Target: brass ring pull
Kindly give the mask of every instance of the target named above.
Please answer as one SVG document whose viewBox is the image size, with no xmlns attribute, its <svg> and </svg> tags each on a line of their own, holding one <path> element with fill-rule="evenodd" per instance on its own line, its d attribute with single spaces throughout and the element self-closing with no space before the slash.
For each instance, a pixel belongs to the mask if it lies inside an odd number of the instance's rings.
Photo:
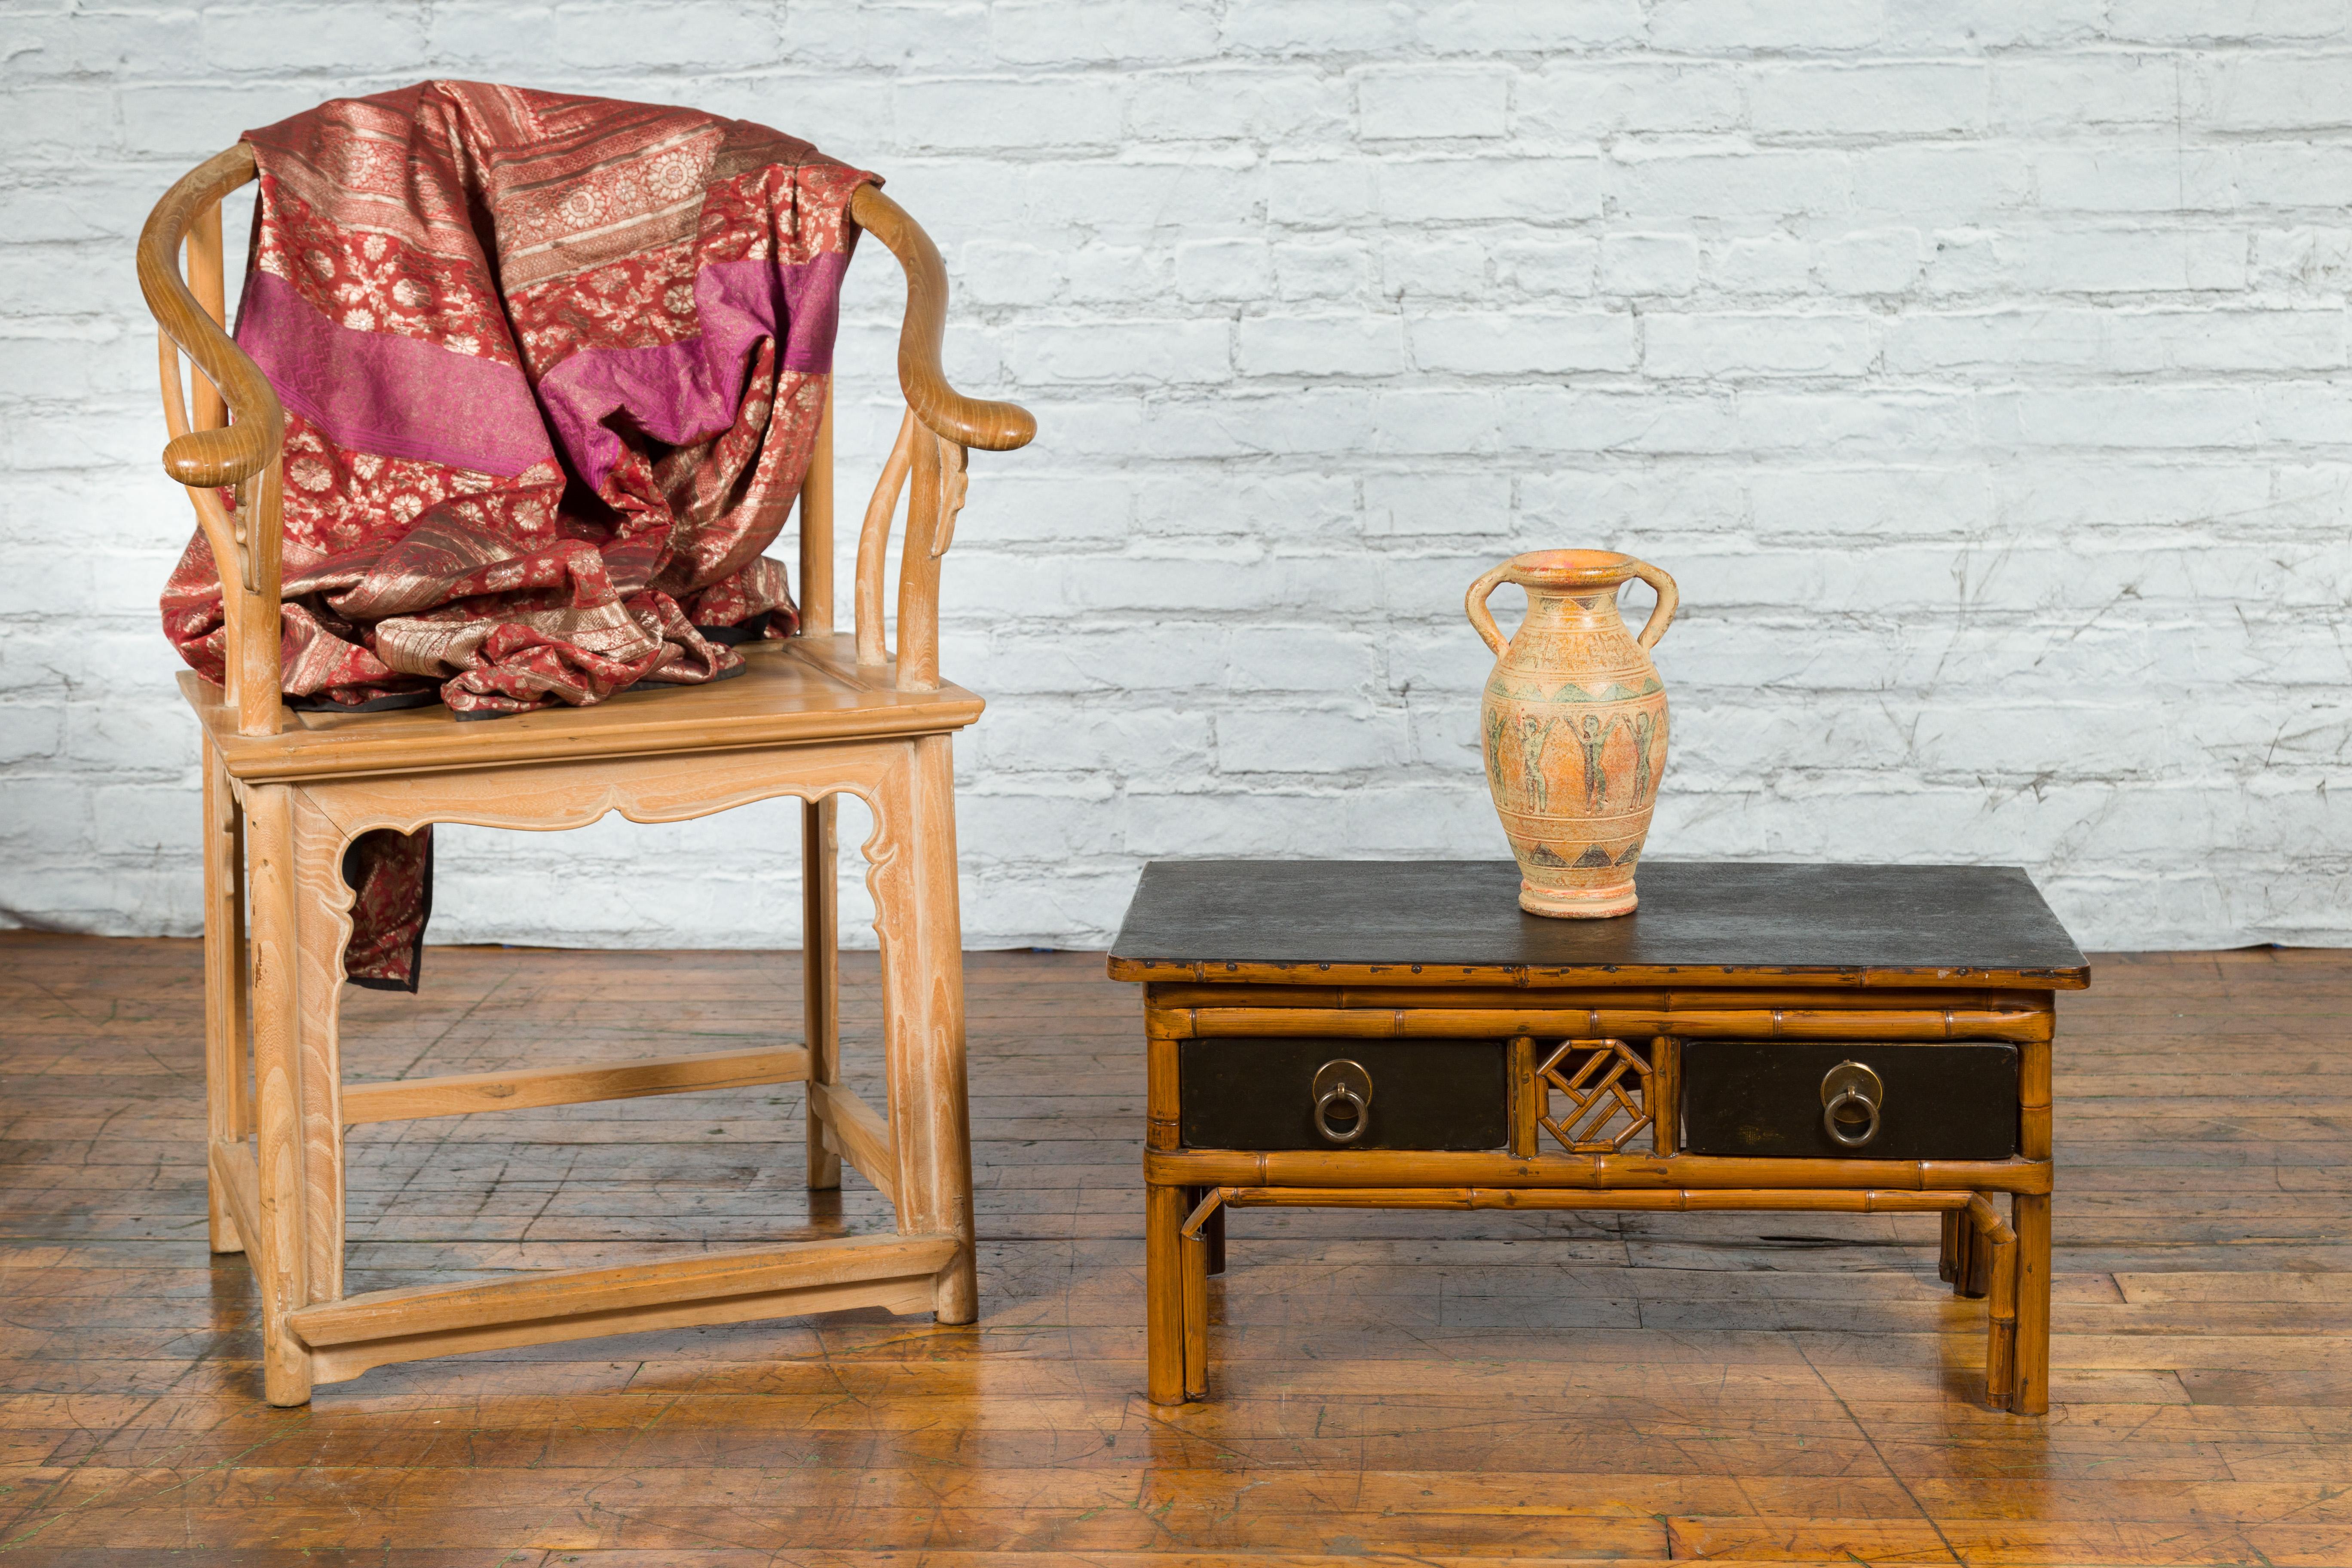
<svg viewBox="0 0 2352 1568">
<path fill-rule="evenodd" d="M 1825 1109 L 1824 1126 L 1832 1139 L 1842 1146 L 1852 1148 L 1864 1147 L 1874 1140 L 1878 1130 L 1879 1113 L 1877 1105 L 1849 1088 L 1840 1091 Z M 1850 1106 L 1859 1107 L 1866 1117 L 1859 1131 L 1849 1133 L 1841 1112 Z"/>
<path fill-rule="evenodd" d="M 1857 1149 L 1869 1145 L 1879 1133 L 1884 1087 L 1877 1074 L 1864 1064 L 1849 1060 L 1838 1064 L 1824 1076 L 1821 1090 L 1823 1106 L 1823 1128 L 1832 1141 L 1843 1148 Z"/>
<path fill-rule="evenodd" d="M 1328 1142 L 1339 1145 L 1352 1142 L 1362 1135 L 1367 1124 L 1366 1105 L 1346 1084 L 1335 1084 L 1325 1091 L 1316 1103 L 1315 1115 L 1317 1130 Z M 1335 1130 L 1329 1119 L 1330 1109 L 1336 1101 L 1343 1101 L 1350 1107 L 1349 1124 L 1344 1131 Z"/>
<path fill-rule="evenodd" d="M 1344 1058 L 1328 1062 L 1318 1068 L 1313 1082 L 1315 1128 L 1327 1143 L 1345 1145 L 1361 1139 L 1369 1127 L 1369 1110 L 1373 1091 L 1369 1075 L 1360 1063 Z M 1329 1115 L 1335 1105 L 1346 1103 L 1349 1112 L 1343 1126 L 1335 1127 Z"/>
</svg>

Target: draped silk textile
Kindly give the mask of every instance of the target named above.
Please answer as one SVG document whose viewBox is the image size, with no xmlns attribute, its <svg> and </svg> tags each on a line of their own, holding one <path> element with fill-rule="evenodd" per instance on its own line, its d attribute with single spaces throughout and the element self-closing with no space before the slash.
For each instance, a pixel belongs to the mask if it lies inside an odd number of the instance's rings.
<svg viewBox="0 0 2352 1568">
<path fill-rule="evenodd" d="M 637 683 L 698 684 L 740 672 L 733 642 L 789 635 L 798 625 L 782 565 L 761 553 L 780 534 L 807 469 L 825 402 L 841 280 L 857 232 L 845 216 L 855 185 L 874 177 L 762 126 L 681 109 L 440 80 L 320 107 L 247 134 L 259 165 L 254 241 L 235 334 L 284 403 L 283 689 L 294 706 L 346 710 L 443 700 L 458 718 L 490 718 L 557 703 L 587 705 Z M 347 971 L 359 982 L 411 988 L 429 894 L 429 841 L 420 835 L 369 834 L 345 864 L 357 896 Z M 220 681 L 226 649 L 217 565 L 198 531 L 162 598 L 165 633 L 197 672 Z"/>
</svg>

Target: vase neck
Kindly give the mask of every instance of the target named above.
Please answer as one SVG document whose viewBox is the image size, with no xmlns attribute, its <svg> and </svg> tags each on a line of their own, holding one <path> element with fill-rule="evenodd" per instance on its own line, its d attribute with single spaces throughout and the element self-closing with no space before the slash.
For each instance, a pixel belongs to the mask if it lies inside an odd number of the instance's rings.
<svg viewBox="0 0 2352 1568">
<path fill-rule="evenodd" d="M 1602 587 L 1580 587 L 1568 590 L 1529 587 L 1527 625 L 1549 628 L 1596 631 L 1613 629 L 1622 632 L 1626 626 L 1617 604 L 1620 584 Z"/>
</svg>

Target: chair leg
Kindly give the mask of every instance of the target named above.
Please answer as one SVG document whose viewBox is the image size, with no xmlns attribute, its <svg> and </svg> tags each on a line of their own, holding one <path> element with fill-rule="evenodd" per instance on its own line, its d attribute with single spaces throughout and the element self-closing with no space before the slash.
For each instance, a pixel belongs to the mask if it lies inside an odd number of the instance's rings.
<svg viewBox="0 0 2352 1568">
<path fill-rule="evenodd" d="M 288 1312 L 309 1303 L 302 1151 L 295 870 L 291 786 L 268 784 L 251 788 L 247 823 L 250 864 L 258 1235 L 243 1237 L 261 1293 L 266 1398 L 276 1406 L 307 1404 L 312 1388 L 309 1353 L 286 1321 Z"/>
<path fill-rule="evenodd" d="M 207 1136 L 214 1142 L 241 1143 L 251 1130 L 246 1054 L 247 996 L 243 817 L 219 755 L 207 744 L 204 755 L 203 844 L 205 963 L 205 1071 Z M 211 1251 L 217 1254 L 244 1251 L 219 1178 L 210 1173 L 208 1159 L 208 1232 Z"/>
<path fill-rule="evenodd" d="M 353 896 L 340 869 L 350 838 L 298 789 L 293 808 L 297 893 L 298 1030 L 307 1304 L 336 1300 L 344 1295 L 345 1165 L 340 1087 L 340 1006 L 345 981 L 344 958 L 351 927 L 345 914 Z"/>
<path fill-rule="evenodd" d="M 912 741 L 875 802 L 877 857 L 875 888 L 881 950 L 889 1124 L 897 1162 L 897 1217 L 901 1234 L 949 1234 L 960 1242 L 959 1258 L 938 1277 L 934 1316 L 942 1324 L 970 1323 L 978 1317 L 971 1194 L 951 743 L 944 734 Z"/>
<path fill-rule="evenodd" d="M 804 1028 L 811 1085 L 837 1083 L 840 1074 L 837 851 L 837 797 L 827 796 L 803 805 Z M 827 1140 L 813 1091 L 806 1114 L 807 1185 L 811 1190 L 837 1189 L 841 1184 L 841 1160 Z"/>
</svg>

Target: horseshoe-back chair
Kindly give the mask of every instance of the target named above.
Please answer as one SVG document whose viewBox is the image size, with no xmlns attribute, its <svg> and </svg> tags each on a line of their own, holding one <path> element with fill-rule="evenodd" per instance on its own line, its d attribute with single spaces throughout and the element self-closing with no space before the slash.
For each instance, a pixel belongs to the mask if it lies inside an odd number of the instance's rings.
<svg viewBox="0 0 2352 1568">
<path fill-rule="evenodd" d="M 208 1162 L 212 1249 L 245 1252 L 259 1283 L 267 1400 L 286 1406 L 376 1365 L 493 1347 L 870 1305 L 966 1323 L 977 1316 L 950 739 L 983 705 L 938 675 L 938 580 L 965 488 L 967 449 L 1017 449 L 1035 433 L 1026 410 L 957 394 L 940 368 L 948 284 L 938 249 L 908 213 L 869 184 L 857 188 L 849 214 L 897 256 L 908 283 L 897 367 L 908 408 L 856 544 L 854 635 L 835 630 L 831 403 L 800 502 L 801 635 L 741 648 L 750 668 L 738 679 L 465 725 L 441 708 L 359 714 L 291 712 L 280 702 L 280 401 L 226 331 L 221 199 L 256 176 L 253 151 L 240 142 L 180 178 L 152 211 L 138 243 L 138 276 L 160 331 L 168 474 L 186 489 L 224 575 L 228 646 L 226 686 L 178 677 L 202 731 Z M 338 872 L 345 848 L 362 832 L 443 822 L 541 830 L 582 827 L 615 810 L 635 822 L 676 822 L 779 795 L 803 801 L 806 1045 L 365 1084 L 342 1082 L 337 1020 L 352 894 Z M 688 1090 L 803 1081 L 810 1187 L 837 1186 L 845 1159 L 892 1200 L 896 1234 L 778 1244 L 627 1266 L 549 1271 L 352 1295 L 344 1291 L 345 1129 L 369 1122 L 506 1110 Z M 834 831 L 838 794 L 866 800 L 875 825 L 866 847 L 883 977 L 887 1106 L 873 1108 L 840 1082 Z M 901 489 L 908 489 L 895 653 L 884 647 L 885 556 Z M 181 355 L 197 369 L 184 391 Z"/>
</svg>

